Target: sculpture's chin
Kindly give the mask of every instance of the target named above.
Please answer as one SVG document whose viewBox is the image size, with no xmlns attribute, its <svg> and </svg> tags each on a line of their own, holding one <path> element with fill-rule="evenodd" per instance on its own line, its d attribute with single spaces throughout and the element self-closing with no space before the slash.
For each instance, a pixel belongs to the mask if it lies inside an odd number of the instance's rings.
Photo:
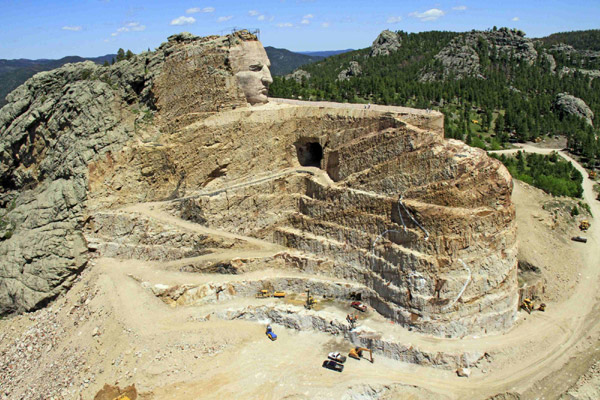
<svg viewBox="0 0 600 400">
<path fill-rule="evenodd" d="M 268 103 L 268 96 L 265 94 L 260 94 L 256 95 L 247 97 L 247 102 L 251 104 L 251 105 L 255 105 Z"/>
</svg>

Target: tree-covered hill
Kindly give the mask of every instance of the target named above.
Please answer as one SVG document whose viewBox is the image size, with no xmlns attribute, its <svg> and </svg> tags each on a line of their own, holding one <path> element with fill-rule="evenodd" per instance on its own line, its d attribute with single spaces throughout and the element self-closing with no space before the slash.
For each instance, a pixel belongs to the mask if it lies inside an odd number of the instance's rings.
<svg viewBox="0 0 600 400">
<path fill-rule="evenodd" d="M 600 29 L 595 29 L 593 30 L 575 31 L 555 33 L 541 39 L 545 44 L 550 45 L 562 43 L 572 46 L 576 49 L 581 50 L 589 50 L 600 51 Z"/>
<path fill-rule="evenodd" d="M 38 72 L 51 70 L 68 63 L 74 63 L 89 60 L 101 64 L 105 62 L 110 62 L 116 55 L 111 54 L 94 58 L 84 58 L 77 56 L 69 56 L 58 59 L 40 59 L 36 60 L 20 59 L 10 60 L 0 59 L 0 108 L 6 104 L 5 97 L 9 93 Z"/>
<path fill-rule="evenodd" d="M 297 68 L 308 63 L 316 62 L 323 59 L 325 57 L 318 56 L 306 55 L 292 52 L 288 50 L 276 48 L 269 46 L 265 47 L 271 66 L 270 70 L 273 76 L 279 76 L 288 74 Z"/>
<path fill-rule="evenodd" d="M 271 96 L 315 100 L 386 104 L 438 109 L 445 114 L 446 137 L 462 139 L 474 146 L 491 149 L 503 148 L 510 141 L 524 141 L 550 135 L 567 135 L 572 150 L 590 159 L 591 163 L 600 158 L 600 147 L 597 137 L 597 130 L 591 125 L 596 117 L 596 126 L 600 125 L 600 78 L 600 58 L 595 57 L 595 52 L 575 50 L 568 46 L 557 46 L 527 39 L 522 31 L 494 28 L 487 31 L 474 31 L 463 33 L 431 31 L 419 33 L 383 32 L 372 47 L 335 56 L 300 68 L 308 73 L 300 79 L 276 78 L 271 88 Z M 380 48 L 387 48 L 389 55 L 381 55 Z"/>
</svg>

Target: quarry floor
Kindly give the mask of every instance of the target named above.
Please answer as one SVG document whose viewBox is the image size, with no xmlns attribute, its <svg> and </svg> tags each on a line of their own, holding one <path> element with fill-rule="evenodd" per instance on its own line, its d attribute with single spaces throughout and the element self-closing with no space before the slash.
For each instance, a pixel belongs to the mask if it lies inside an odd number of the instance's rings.
<svg viewBox="0 0 600 400">
<path fill-rule="evenodd" d="M 520 313 L 516 327 L 502 335 L 445 339 L 421 335 L 390 323 L 372 311 L 360 316 L 359 328 L 372 330 L 385 337 L 431 352 L 485 352 L 489 355 L 472 367 L 471 378 L 459 378 L 454 369 L 437 368 L 398 361 L 375 354 L 375 362 L 348 360 L 341 374 L 321 367 L 330 351 L 345 353 L 354 345 L 342 337 L 314 330 L 296 330 L 273 324 L 278 340 L 273 342 L 264 335 L 267 321 L 225 320 L 213 317 L 219 311 L 259 305 L 296 307 L 302 313 L 303 307 L 292 300 L 237 298 L 203 305 L 170 307 L 139 282 L 169 285 L 213 283 L 281 276 L 292 277 L 300 273 L 269 269 L 241 275 L 198 274 L 179 272 L 176 263 L 96 258 L 69 292 L 47 308 L 34 313 L 0 321 L 0 355 L 13 356 L 11 382 L 0 382 L 21 387 L 8 397 L 0 390 L 0 398 L 37 398 L 26 393 L 56 393 L 55 398 L 90 399 L 106 384 L 125 386 L 135 383 L 140 399 L 355 399 L 397 398 L 420 399 L 486 399 L 496 394 L 510 392 L 524 399 L 559 399 L 600 357 L 600 296 L 597 291 L 600 274 L 600 226 L 592 218 L 587 245 L 568 240 L 577 233 L 577 223 L 562 212 L 554 225 L 550 204 L 556 200 L 541 191 L 516 181 L 513 197 L 517 210 L 520 257 L 539 267 L 546 282 L 546 312 Z M 212 231 L 169 214 L 158 203 L 130 206 L 125 211 L 142 214 L 192 230 L 253 241 L 257 249 L 245 256 L 267 256 L 282 251 L 280 247 L 267 242 L 218 231 Z M 318 307 L 313 313 L 343 319 L 351 310 L 346 302 L 334 301 Z M 585 198 L 595 215 L 600 215 L 600 204 L 593 196 L 591 180 L 584 181 Z M 43 328 L 51 324 L 56 328 L 51 343 Z M 235 257 L 241 255 L 232 249 L 216 255 L 220 257 Z M 29 339 L 37 341 L 40 351 L 28 350 Z M 62 385 L 68 375 L 70 384 Z"/>
</svg>

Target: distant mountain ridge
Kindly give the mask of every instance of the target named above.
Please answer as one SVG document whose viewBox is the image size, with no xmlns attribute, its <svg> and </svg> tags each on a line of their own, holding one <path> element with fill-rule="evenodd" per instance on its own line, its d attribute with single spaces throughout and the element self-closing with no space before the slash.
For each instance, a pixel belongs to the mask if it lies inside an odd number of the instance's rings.
<svg viewBox="0 0 600 400">
<path fill-rule="evenodd" d="M 319 61 L 325 57 L 307 55 L 296 53 L 286 49 L 276 48 L 269 46 L 265 47 L 268 57 L 271 62 L 271 66 L 270 69 L 273 76 L 282 76 L 290 73 L 297 68 L 303 65 Z"/>
<path fill-rule="evenodd" d="M 343 49 L 345 50 L 341 50 L 319 51 L 312 51 L 296 52 L 296 53 L 305 55 L 314 56 L 324 57 L 328 57 L 349 52 L 354 51 L 354 49 Z"/>
<path fill-rule="evenodd" d="M 49 59 L 38 59 L 34 60 L 26 59 L 16 59 L 10 60 L 4 59 L 0 59 L 0 107 L 6 105 L 5 96 L 35 74 L 39 72 L 51 70 L 59 67 L 65 64 L 70 63 L 82 62 L 87 60 L 92 61 L 98 64 L 102 64 L 106 61 L 111 62 L 112 59 L 116 57 L 116 54 L 108 54 L 100 57 L 87 58 L 76 56 L 67 56 L 57 60 Z"/>
</svg>

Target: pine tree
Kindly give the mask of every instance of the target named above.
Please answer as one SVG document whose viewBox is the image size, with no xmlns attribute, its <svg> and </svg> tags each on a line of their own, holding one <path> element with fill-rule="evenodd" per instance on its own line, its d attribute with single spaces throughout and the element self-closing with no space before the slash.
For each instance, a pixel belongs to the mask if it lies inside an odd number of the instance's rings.
<svg viewBox="0 0 600 400">
<path fill-rule="evenodd" d="M 118 49 L 116 60 L 117 62 L 121 61 L 125 59 L 125 51 L 121 48 Z"/>
</svg>

